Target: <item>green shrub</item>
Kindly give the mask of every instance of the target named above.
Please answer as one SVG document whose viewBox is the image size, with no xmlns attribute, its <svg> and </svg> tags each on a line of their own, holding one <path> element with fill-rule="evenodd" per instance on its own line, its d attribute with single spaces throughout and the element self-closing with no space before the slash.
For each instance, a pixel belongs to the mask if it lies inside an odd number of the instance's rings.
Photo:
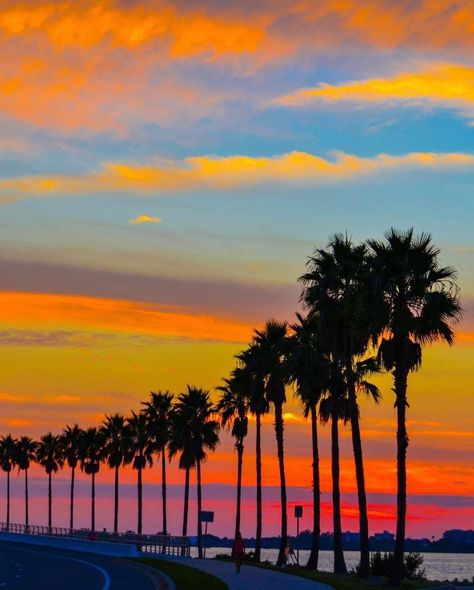
<svg viewBox="0 0 474 590">
<path fill-rule="evenodd" d="M 419 553 L 407 553 L 404 557 L 404 578 L 415 581 L 420 581 L 424 580 L 425 574 L 425 569 L 422 567 L 423 563 L 423 556 Z M 389 577 L 393 566 L 394 557 L 394 553 L 387 553 L 375 552 L 371 558 L 371 569 L 372 575 Z"/>
</svg>

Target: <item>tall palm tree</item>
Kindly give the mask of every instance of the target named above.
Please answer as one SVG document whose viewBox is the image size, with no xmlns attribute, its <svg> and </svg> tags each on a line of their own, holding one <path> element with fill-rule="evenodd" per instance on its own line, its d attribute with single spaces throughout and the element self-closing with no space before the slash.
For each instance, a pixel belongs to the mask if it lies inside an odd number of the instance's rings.
<svg viewBox="0 0 474 590">
<path fill-rule="evenodd" d="M 337 361 L 344 376 L 348 394 L 349 410 L 358 495 L 360 542 L 360 555 L 359 576 L 369 577 L 370 564 L 368 515 L 363 457 L 354 369 L 357 360 L 365 355 L 370 341 L 370 324 L 365 296 L 367 280 L 367 250 L 364 244 L 356 245 L 346 236 L 337 234 L 330 239 L 326 249 L 316 249 L 307 262 L 308 272 L 299 279 L 305 285 L 301 298 L 312 315 L 319 319 L 320 332 L 327 335 L 329 349 L 333 357 Z"/>
<path fill-rule="evenodd" d="M 119 469 L 124 463 L 127 449 L 129 429 L 124 416 L 119 413 L 111 415 L 106 415 L 105 419 L 102 423 L 100 430 L 104 438 L 104 456 L 110 469 L 114 469 L 114 533 L 118 532 L 119 494 Z"/>
<path fill-rule="evenodd" d="M 263 330 L 254 330 L 254 343 L 264 369 L 266 398 L 274 407 L 275 423 L 274 421 L 280 480 L 281 512 L 281 533 L 279 554 L 277 560 L 277 565 L 283 564 L 286 559 L 285 552 L 287 541 L 287 496 L 284 457 L 284 430 L 283 407 L 286 400 L 285 389 L 287 377 L 284 359 L 288 344 L 287 335 L 287 322 L 267 321 Z"/>
<path fill-rule="evenodd" d="M 269 403 L 267 398 L 265 389 L 264 370 L 259 353 L 258 347 L 253 343 L 236 357 L 240 364 L 241 378 L 246 380 L 248 384 L 249 404 L 250 413 L 255 416 L 256 432 L 255 441 L 256 473 L 256 530 L 254 559 L 258 562 L 261 558 L 262 522 L 262 461 L 261 438 L 261 427 L 262 417 L 269 412 Z"/>
<path fill-rule="evenodd" d="M 219 414 L 221 419 L 221 425 L 231 429 L 231 433 L 235 440 L 235 448 L 237 452 L 237 497 L 236 504 L 235 539 L 240 531 L 241 515 L 241 498 L 244 445 L 245 438 L 248 433 L 248 411 L 249 413 L 248 381 L 245 376 L 245 372 L 238 368 L 233 371 L 230 379 L 224 379 L 224 385 L 217 388 L 222 394 L 216 406 L 216 410 Z"/>
<path fill-rule="evenodd" d="M 75 481 L 75 471 L 79 460 L 79 456 L 81 447 L 81 443 L 84 431 L 75 423 L 71 428 L 68 424 L 60 436 L 60 442 L 62 447 L 64 459 L 71 470 L 70 493 L 70 512 L 69 527 L 72 531 L 74 527 L 74 503 Z"/>
<path fill-rule="evenodd" d="M 10 475 L 15 463 L 15 452 L 16 440 L 10 435 L 0 437 L 0 464 L 1 468 L 7 475 L 7 498 L 6 496 L 7 527 L 9 526 L 10 520 Z"/>
<path fill-rule="evenodd" d="M 37 443 L 27 436 L 21 436 L 16 442 L 14 451 L 15 453 L 15 463 L 18 467 L 19 471 L 23 469 L 25 476 L 24 482 L 25 484 L 24 492 L 25 498 L 25 526 L 28 527 L 29 523 L 29 501 L 28 478 L 28 471 L 31 463 L 35 461 L 37 445 Z"/>
<path fill-rule="evenodd" d="M 137 533 L 142 534 L 143 514 L 143 470 L 146 468 L 147 464 L 151 467 L 153 463 L 153 454 L 156 450 L 153 441 L 149 435 L 148 428 L 148 420 L 146 414 L 143 412 L 136 413 L 132 411 L 131 416 L 127 419 L 127 423 L 129 431 L 128 440 L 128 449 L 126 461 L 132 463 L 133 469 L 137 470 Z"/>
<path fill-rule="evenodd" d="M 167 534 L 167 495 L 166 472 L 166 450 L 170 439 L 171 431 L 171 414 L 172 408 L 173 394 L 167 391 L 163 392 L 151 392 L 150 400 L 144 403 L 145 411 L 149 424 L 149 433 L 152 437 L 159 457 L 161 456 L 161 473 L 162 495 L 162 520 L 163 524 L 162 529 L 163 534 Z"/>
<path fill-rule="evenodd" d="M 52 527 L 52 474 L 57 472 L 62 467 L 64 462 L 63 453 L 60 437 L 51 433 L 48 433 L 40 438 L 36 453 L 36 462 L 44 468 L 48 476 L 48 526 Z"/>
<path fill-rule="evenodd" d="M 318 568 L 320 528 L 320 496 L 321 492 L 320 483 L 318 437 L 317 428 L 318 404 L 329 388 L 328 372 L 329 368 L 329 363 L 322 350 L 317 331 L 317 324 L 313 319 L 303 317 L 297 313 L 297 322 L 291 325 L 292 334 L 289 338 L 289 345 L 286 359 L 290 380 L 295 384 L 295 392 L 303 408 L 304 416 L 311 419 L 313 498 L 313 531 L 310 555 L 306 567 L 313 570 Z"/>
<path fill-rule="evenodd" d="M 392 574 L 392 583 L 400 583 L 403 576 L 407 492 L 406 487 L 406 458 L 409 439 L 406 426 L 407 388 L 409 373 L 422 367 L 422 346 L 439 340 L 452 344 L 454 340 L 453 324 L 461 318 L 461 312 L 454 268 L 439 266 L 439 251 L 432 243 L 431 236 L 425 233 L 415 237 L 413 229 L 403 232 L 392 228 L 385 236 L 385 241 L 369 240 L 368 245 L 370 251 L 371 292 L 377 294 L 374 309 L 379 311 L 377 331 L 380 336 L 380 342 L 378 356 L 385 369 L 392 372 L 393 377 L 397 418 L 397 520 L 394 562 Z"/>
<path fill-rule="evenodd" d="M 100 465 L 104 457 L 105 436 L 100 430 L 95 427 L 91 427 L 85 430 L 81 438 L 80 456 L 81 468 L 87 475 L 91 475 L 91 531 L 95 531 L 95 478 L 100 469 Z"/>
<path fill-rule="evenodd" d="M 198 556 L 202 558 L 202 523 L 201 519 L 202 505 L 202 482 L 201 467 L 207 456 L 207 451 L 214 451 L 219 441 L 219 422 L 213 418 L 215 409 L 210 399 L 208 392 L 198 387 L 187 385 L 187 392 L 179 394 L 175 407 L 175 411 L 178 415 L 178 422 L 175 422 L 175 427 L 181 419 L 181 426 L 185 426 L 185 431 L 180 435 L 175 435 L 171 448 L 172 452 L 176 450 L 181 450 L 181 456 L 185 456 L 191 465 L 196 467 L 197 483 L 197 510 Z"/>
</svg>

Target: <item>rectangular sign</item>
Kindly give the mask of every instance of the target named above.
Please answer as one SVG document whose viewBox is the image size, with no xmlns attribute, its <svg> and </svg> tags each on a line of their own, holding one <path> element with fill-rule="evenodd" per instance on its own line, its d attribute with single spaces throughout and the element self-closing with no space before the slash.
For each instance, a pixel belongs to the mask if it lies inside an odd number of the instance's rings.
<svg viewBox="0 0 474 590">
<path fill-rule="evenodd" d="M 298 518 L 302 517 L 303 513 L 303 506 L 299 505 L 298 505 L 294 507 L 295 509 L 295 517 Z"/>
<path fill-rule="evenodd" d="M 212 511 L 201 511 L 200 514 L 200 518 L 201 522 L 208 522 L 212 523 L 214 519 L 214 512 Z"/>
</svg>

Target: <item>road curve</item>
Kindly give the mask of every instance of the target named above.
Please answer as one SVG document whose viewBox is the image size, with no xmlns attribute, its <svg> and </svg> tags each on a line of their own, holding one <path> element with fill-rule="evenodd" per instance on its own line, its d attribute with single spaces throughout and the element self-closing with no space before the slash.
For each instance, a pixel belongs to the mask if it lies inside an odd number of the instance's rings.
<svg viewBox="0 0 474 590">
<path fill-rule="evenodd" d="M 167 587 L 164 581 L 162 586 L 155 574 L 148 574 L 146 570 L 126 560 L 36 546 L 31 546 L 2 542 L 0 546 L 0 590 L 65 590 L 163 590 Z"/>
</svg>

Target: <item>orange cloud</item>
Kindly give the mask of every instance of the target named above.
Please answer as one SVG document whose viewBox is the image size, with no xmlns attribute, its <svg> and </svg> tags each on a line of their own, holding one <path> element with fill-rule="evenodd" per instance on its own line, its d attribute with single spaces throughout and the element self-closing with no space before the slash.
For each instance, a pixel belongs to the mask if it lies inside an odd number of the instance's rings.
<svg viewBox="0 0 474 590">
<path fill-rule="evenodd" d="M 397 156 L 383 154 L 370 158 L 366 158 L 337 152 L 332 160 L 306 153 L 296 152 L 270 157 L 230 156 L 226 157 L 210 156 L 189 157 L 181 161 L 159 161 L 155 164 L 143 165 L 132 163 L 105 163 L 98 172 L 82 175 L 34 176 L 0 180 L 0 201 L 18 200 L 26 196 L 43 196 L 73 194 L 88 194 L 112 191 L 138 193 L 189 191 L 204 187 L 214 189 L 230 189 L 263 184 L 312 184 L 337 182 L 392 170 L 417 169 L 447 170 L 474 166 L 474 155 L 459 153 L 413 153 Z"/>
<path fill-rule="evenodd" d="M 340 102 L 348 102 L 390 104 L 396 101 L 413 104 L 425 103 L 436 104 L 467 110 L 474 114 L 474 68 L 461 65 L 447 64 L 435 64 L 423 71 L 403 73 L 387 78 L 358 81 L 337 85 L 321 84 L 314 88 L 301 89 L 293 93 L 276 99 L 275 103 L 287 106 L 296 106 L 315 105 L 325 102 L 333 103 Z"/>
<path fill-rule="evenodd" d="M 131 301 L 75 296 L 0 292 L 0 324 L 17 328 L 48 327 L 81 327 L 86 326 L 96 330 L 149 335 L 168 338 L 182 338 L 200 341 L 247 342 L 252 331 L 252 326 L 215 317 L 189 314 L 180 309 L 171 307 L 137 303 Z"/>
<path fill-rule="evenodd" d="M 143 215 L 139 215 L 134 218 L 129 219 L 129 223 L 133 225 L 135 225 L 147 223 L 161 223 L 161 218 L 154 216 Z"/>
</svg>

